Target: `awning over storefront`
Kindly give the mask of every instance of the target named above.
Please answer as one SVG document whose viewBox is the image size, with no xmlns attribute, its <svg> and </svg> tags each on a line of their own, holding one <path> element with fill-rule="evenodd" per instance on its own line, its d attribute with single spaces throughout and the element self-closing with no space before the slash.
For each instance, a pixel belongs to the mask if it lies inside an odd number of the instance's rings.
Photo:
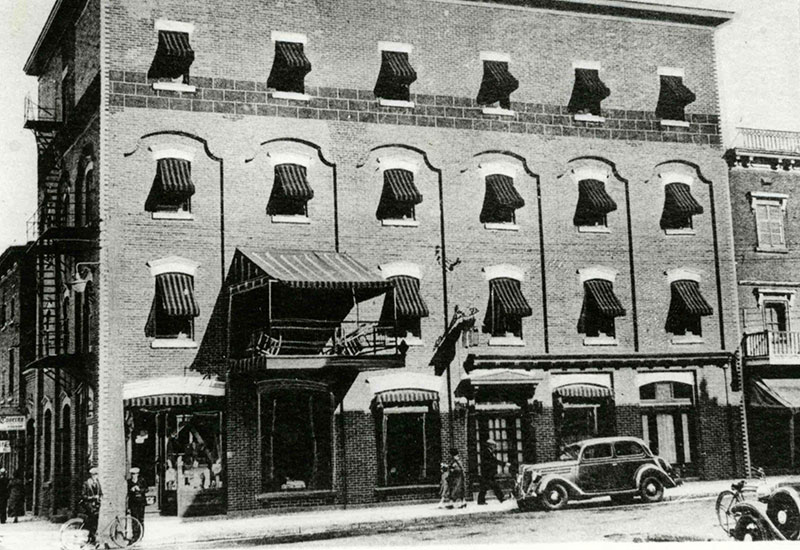
<svg viewBox="0 0 800 550">
<path fill-rule="evenodd" d="M 428 390 L 414 389 L 399 389 L 385 391 L 375 395 L 375 404 L 379 407 L 404 406 L 427 405 L 438 401 L 438 392 Z"/>
<path fill-rule="evenodd" d="M 800 379 L 768 379 L 752 378 L 749 384 L 748 401 L 751 407 L 771 409 L 788 409 L 794 413 L 800 412 Z"/>
<path fill-rule="evenodd" d="M 125 406 L 138 407 L 151 407 L 186 406 L 208 402 L 216 398 L 225 397 L 225 386 L 224 382 L 215 378 L 204 378 L 200 376 L 177 376 L 169 377 L 154 378 L 126 383 L 123 387 L 123 399 Z"/>
<path fill-rule="evenodd" d="M 370 389 L 373 394 L 373 404 L 378 407 L 430 406 L 438 407 L 439 393 L 442 381 L 439 377 L 425 374 L 408 372 L 398 372 L 389 374 L 370 376 L 368 380 Z"/>
<path fill-rule="evenodd" d="M 612 390 L 609 388 L 604 386 L 591 384 L 571 384 L 557 388 L 554 392 L 554 394 L 563 398 L 583 398 L 588 399 L 607 398 L 612 397 Z"/>
<path fill-rule="evenodd" d="M 584 283 L 587 301 L 596 308 L 599 313 L 607 317 L 617 317 L 625 315 L 625 310 L 620 301 L 616 296 L 613 290 L 613 283 L 605 279 L 590 279 Z"/>
<path fill-rule="evenodd" d="M 686 313 L 692 315 L 707 316 L 713 314 L 713 309 L 701 294 L 698 282 L 691 280 L 680 280 L 672 282 L 672 299 L 670 307 L 670 314 L 673 315 L 682 313 Z"/>
<path fill-rule="evenodd" d="M 158 304 L 162 307 L 166 315 L 173 317 L 197 317 L 200 312 L 194 293 L 194 281 L 191 275 L 183 273 L 166 273 L 156 276 L 156 295 L 158 300 Z"/>
</svg>

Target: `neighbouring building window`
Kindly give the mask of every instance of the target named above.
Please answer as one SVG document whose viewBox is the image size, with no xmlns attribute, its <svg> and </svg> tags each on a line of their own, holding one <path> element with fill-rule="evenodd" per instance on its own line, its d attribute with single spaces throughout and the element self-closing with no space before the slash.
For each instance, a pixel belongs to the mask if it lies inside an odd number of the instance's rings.
<svg viewBox="0 0 800 550">
<path fill-rule="evenodd" d="M 783 195 L 773 194 L 759 194 L 751 193 L 751 207 L 755 214 L 755 218 L 757 234 L 757 249 L 763 251 L 781 251 L 786 249 L 786 243 L 784 229 L 784 222 L 787 197 Z"/>
<path fill-rule="evenodd" d="M 9 392 L 13 397 L 15 390 L 16 365 L 15 362 L 15 350 L 11 349 L 8 352 L 8 386 Z"/>
<path fill-rule="evenodd" d="M 690 384 L 672 381 L 650 383 L 640 386 L 640 405 L 642 409 L 642 420 L 643 438 L 648 444 L 651 450 L 672 464 L 688 465 L 693 462 L 695 442 L 694 386 Z"/>
<path fill-rule="evenodd" d="M 301 94 L 305 93 L 304 79 L 311 70 L 311 64 L 304 52 L 304 44 L 299 42 L 281 41 L 275 41 L 275 56 L 269 77 L 267 82 L 267 86 L 281 92 L 289 92 Z"/>
<path fill-rule="evenodd" d="M 189 70 L 195 58 L 195 53 L 190 44 L 190 33 L 172 30 L 158 30 L 158 44 L 154 59 L 148 72 L 148 77 L 155 80 L 187 84 L 189 81 Z"/>
<path fill-rule="evenodd" d="M 381 50 L 381 65 L 374 91 L 375 96 L 381 100 L 410 101 L 410 85 L 418 79 L 416 72 L 411 65 L 409 59 L 410 47 L 405 51 L 394 51 L 386 49 Z"/>
<path fill-rule="evenodd" d="M 145 205 L 145 210 L 149 212 L 191 212 L 191 198 L 195 192 L 195 188 L 191 175 L 191 162 L 187 160 L 178 158 L 162 158 L 157 160 L 156 174 Z"/>
<path fill-rule="evenodd" d="M 685 121 L 685 107 L 696 100 L 696 96 L 689 88 L 684 85 L 682 76 L 661 74 L 660 77 L 660 91 L 658 101 L 656 108 L 656 116 L 660 119 L 664 120 L 681 121 Z"/>
<path fill-rule="evenodd" d="M 516 90 L 519 86 L 519 81 L 509 72 L 509 61 L 506 59 L 483 59 L 483 75 L 481 84 L 476 101 L 479 105 L 490 106 L 497 104 L 503 109 L 510 109 L 510 94 Z"/>
<path fill-rule="evenodd" d="M 682 336 L 702 336 L 701 322 L 702 316 L 713 315 L 713 309 L 700 292 L 699 283 L 693 280 L 676 280 L 671 283 L 671 298 L 666 326 L 667 332 Z"/>
<path fill-rule="evenodd" d="M 414 173 L 409 170 L 395 168 L 384 170 L 384 184 L 376 215 L 379 220 L 415 220 L 415 206 L 423 202 L 423 197 L 416 186 L 414 180 Z"/>
<path fill-rule="evenodd" d="M 44 412 L 43 449 L 43 477 L 45 482 L 50 482 L 52 473 L 51 471 L 52 465 L 52 411 L 49 409 Z"/>
<path fill-rule="evenodd" d="M 386 295 L 384 302 L 379 324 L 383 327 L 388 327 L 388 333 L 401 339 L 418 339 L 422 338 L 421 325 L 421 319 L 429 316 L 429 311 L 420 291 L 420 279 L 407 275 L 397 275 L 387 279 L 394 283 L 394 287 Z"/>
<path fill-rule="evenodd" d="M 307 204 L 315 195 L 307 179 L 307 169 L 304 165 L 288 164 L 279 164 L 274 167 L 274 181 L 269 201 L 267 205 L 267 214 L 271 216 L 296 216 L 307 217 L 308 213 Z"/>
<path fill-rule="evenodd" d="M 575 67 L 575 79 L 571 96 L 568 106 L 569 113 L 580 114 L 588 114 L 597 116 L 601 116 L 601 102 L 611 94 L 610 89 L 604 84 L 600 78 L 598 69 L 584 68 Z"/>
<path fill-rule="evenodd" d="M 787 301 L 765 301 L 763 305 L 763 321 L 765 330 L 772 332 L 785 332 L 789 331 L 789 325 L 787 312 L 788 306 Z"/>
<path fill-rule="evenodd" d="M 184 273 L 171 272 L 156 275 L 156 291 L 147 326 L 147 334 L 158 339 L 177 339 L 190 340 L 194 338 L 194 320 L 200 313 L 194 292 L 194 276 Z"/>
<path fill-rule="evenodd" d="M 691 229 L 693 226 L 692 217 L 703 213 L 703 208 L 691 194 L 691 188 L 688 184 L 676 182 L 666 184 L 664 189 L 665 195 L 665 200 L 660 223 L 662 229 L 669 230 Z"/>
<path fill-rule="evenodd" d="M 516 224 L 516 211 L 524 206 L 525 202 L 515 187 L 513 177 L 501 174 L 490 174 L 485 177 L 485 193 L 483 205 L 480 215 L 480 223 L 509 224 Z"/>
<path fill-rule="evenodd" d="M 498 277 L 489 280 L 489 299 L 484 320 L 483 331 L 494 337 L 506 337 L 523 339 L 522 324 L 522 319 L 532 315 L 532 310 L 521 290 L 521 281 L 508 277 Z"/>
<path fill-rule="evenodd" d="M 592 179 L 579 180 L 579 196 L 573 221 L 576 226 L 581 227 L 607 227 L 607 215 L 617 209 L 617 204 L 608 193 L 604 182 Z"/>
<path fill-rule="evenodd" d="M 16 302 L 14 297 L 11 297 L 9 303 L 8 311 L 7 312 L 7 316 L 9 320 L 13 320 L 15 317 L 16 306 Z"/>
</svg>

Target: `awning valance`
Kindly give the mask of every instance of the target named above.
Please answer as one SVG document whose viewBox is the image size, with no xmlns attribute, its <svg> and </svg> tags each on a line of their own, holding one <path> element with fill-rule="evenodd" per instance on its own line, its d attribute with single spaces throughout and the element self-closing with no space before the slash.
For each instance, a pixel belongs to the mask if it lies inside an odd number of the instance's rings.
<svg viewBox="0 0 800 550">
<path fill-rule="evenodd" d="M 423 201 L 423 197 L 415 185 L 413 172 L 402 169 L 389 169 L 384 171 L 384 192 L 389 200 L 397 203 L 417 205 Z"/>
<path fill-rule="evenodd" d="M 691 280 L 678 280 L 671 283 L 671 291 L 672 295 L 670 309 L 670 314 L 684 314 L 706 316 L 713 314 L 713 309 L 703 296 L 700 291 L 698 282 Z"/>
<path fill-rule="evenodd" d="M 618 206 L 605 189 L 605 184 L 599 180 L 587 179 L 579 182 L 579 196 L 577 208 L 577 213 L 590 213 L 604 215 L 616 210 Z"/>
<path fill-rule="evenodd" d="M 482 83 L 477 98 L 477 103 L 481 105 L 490 105 L 499 101 L 502 108 L 508 108 L 509 95 L 519 87 L 519 82 L 509 71 L 508 62 L 502 61 L 484 60 L 484 69 Z"/>
<path fill-rule="evenodd" d="M 177 78 L 187 73 L 195 58 L 195 54 L 189 42 L 189 33 L 163 30 L 158 33 L 158 44 L 156 54 L 151 69 L 150 76 L 156 78 L 162 77 L 171 78 Z"/>
<path fill-rule="evenodd" d="M 569 384 L 571 385 L 561 386 L 554 391 L 554 394 L 563 398 L 586 399 L 599 399 L 612 397 L 613 394 L 610 388 L 598 385 L 588 384 Z"/>
<path fill-rule="evenodd" d="M 194 282 L 192 276 L 184 273 L 164 273 L 156 277 L 156 293 L 157 303 L 163 310 L 165 314 L 171 317 L 197 317 L 200 312 L 194 293 Z"/>
<path fill-rule="evenodd" d="M 421 318 L 429 316 L 429 310 L 420 293 L 420 280 L 414 277 L 401 275 L 390 279 L 394 284 L 393 292 L 387 294 L 384 304 L 381 319 L 393 319 L 395 310 L 397 318 Z"/>
<path fill-rule="evenodd" d="M 157 161 L 156 175 L 146 204 L 146 210 L 153 211 L 160 207 L 173 206 L 177 207 L 189 199 L 195 194 L 195 188 L 191 176 L 191 164 L 188 160 L 173 158 L 164 158 Z"/>
<path fill-rule="evenodd" d="M 267 83 L 267 87 L 282 91 L 304 93 L 304 78 L 311 70 L 311 64 L 304 52 L 304 47 L 302 43 L 285 42 L 277 41 L 275 45 L 275 57 Z"/>
<path fill-rule="evenodd" d="M 279 164 L 274 167 L 275 180 L 274 184 L 275 188 L 281 196 L 287 199 L 298 201 L 310 201 L 314 196 L 313 190 L 309 184 L 306 175 L 307 171 L 305 166 L 294 164 Z"/>
<path fill-rule="evenodd" d="M 684 85 L 682 77 L 669 75 L 661 75 L 660 80 L 661 84 L 658 102 L 656 110 L 656 114 L 660 119 L 675 120 L 683 120 L 685 107 L 696 100 L 696 96 L 689 88 Z"/>
<path fill-rule="evenodd" d="M 690 186 L 684 183 L 675 182 L 665 185 L 665 201 L 662 216 L 662 226 L 666 222 L 676 219 L 683 219 L 703 213 L 703 208 L 692 195 Z"/>
<path fill-rule="evenodd" d="M 124 405 L 130 407 L 148 407 L 155 408 L 185 406 L 191 406 L 211 402 L 219 398 L 211 396 L 201 395 L 173 394 L 146 396 L 129 399 L 124 401 Z"/>
<path fill-rule="evenodd" d="M 594 307 L 599 314 L 608 317 L 619 317 L 625 315 L 625 310 L 620 301 L 616 296 L 613 289 L 613 283 L 605 279 L 592 279 L 584 282 L 585 296 L 585 300 Z"/>
<path fill-rule="evenodd" d="M 750 380 L 748 387 L 748 402 L 751 407 L 774 409 L 788 409 L 793 412 L 800 412 L 800 379 L 763 379 L 755 377 Z"/>
<path fill-rule="evenodd" d="M 435 406 L 438 402 L 438 392 L 429 390 L 419 389 L 395 389 L 381 392 L 375 395 L 375 406 L 380 407 L 424 406 Z"/>
</svg>

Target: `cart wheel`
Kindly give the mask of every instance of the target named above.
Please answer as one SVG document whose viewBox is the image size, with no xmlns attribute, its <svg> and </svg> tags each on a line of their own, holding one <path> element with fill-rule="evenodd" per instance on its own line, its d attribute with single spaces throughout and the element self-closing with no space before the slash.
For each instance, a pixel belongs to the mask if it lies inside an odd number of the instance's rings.
<svg viewBox="0 0 800 550">
<path fill-rule="evenodd" d="M 767 510 L 767 515 L 772 522 L 787 540 L 797 540 L 800 533 L 800 513 L 794 500 L 789 494 L 779 492 L 770 499 Z"/>
<path fill-rule="evenodd" d="M 767 532 L 762 525 L 760 519 L 748 514 L 746 514 L 739 517 L 736 524 L 733 535 L 736 540 L 741 541 L 761 541 L 768 540 Z"/>
</svg>

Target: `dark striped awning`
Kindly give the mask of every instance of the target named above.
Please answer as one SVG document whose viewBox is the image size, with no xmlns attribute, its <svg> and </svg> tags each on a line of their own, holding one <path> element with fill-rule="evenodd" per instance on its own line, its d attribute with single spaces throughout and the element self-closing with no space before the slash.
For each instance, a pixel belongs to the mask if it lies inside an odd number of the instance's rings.
<svg viewBox="0 0 800 550">
<path fill-rule="evenodd" d="M 498 206 L 515 210 L 523 207 L 526 203 L 514 186 L 514 180 L 510 176 L 499 174 L 491 174 L 486 177 L 486 199 L 491 201 Z"/>
<path fill-rule="evenodd" d="M 490 281 L 490 300 L 487 309 L 487 318 L 491 318 L 494 308 L 496 308 L 498 314 L 514 317 L 527 317 L 532 315 L 532 309 L 528 303 L 521 290 L 521 285 L 520 281 L 509 278 L 495 278 Z"/>
<path fill-rule="evenodd" d="M 195 192 L 195 188 L 191 176 L 191 164 L 188 160 L 173 158 L 164 158 L 157 161 L 157 169 L 155 178 L 153 184 L 153 192 L 157 194 L 164 204 L 179 204 L 190 198 Z"/>
<path fill-rule="evenodd" d="M 586 302 L 595 308 L 600 315 L 608 317 L 617 317 L 624 316 L 626 312 L 620 301 L 616 296 L 613 290 L 613 283 L 605 279 L 592 279 L 584 282 L 585 296 Z"/>
<path fill-rule="evenodd" d="M 195 54 L 189 42 L 189 33 L 163 30 L 159 31 L 156 55 L 150 70 L 149 76 L 153 78 L 177 78 L 187 73 L 195 58 Z"/>
<path fill-rule="evenodd" d="M 192 276 L 184 273 L 164 273 L 156 277 L 156 295 L 159 305 L 168 316 L 173 317 L 197 317 L 200 313 L 199 308 L 194 295 L 194 282 Z"/>
<path fill-rule="evenodd" d="M 430 390 L 416 389 L 394 389 L 375 394 L 375 406 L 380 407 L 424 406 L 435 406 L 438 402 L 438 392 Z"/>
<path fill-rule="evenodd" d="M 149 407 L 153 408 L 160 407 L 191 406 L 221 399 L 218 397 L 205 395 L 185 394 L 165 394 L 161 395 L 154 395 L 137 397 L 124 400 L 124 406 L 129 407 Z"/>
<path fill-rule="evenodd" d="M 578 212 L 591 212 L 602 215 L 607 214 L 617 209 L 617 204 L 610 196 L 606 190 L 605 185 L 602 181 L 590 179 L 579 181 L 579 196 L 577 208 Z"/>
<path fill-rule="evenodd" d="M 275 56 L 267 83 L 267 87 L 282 91 L 304 93 L 304 78 L 311 70 L 311 64 L 304 52 L 304 47 L 303 43 L 283 42 L 277 41 L 275 45 Z"/>
<path fill-rule="evenodd" d="M 423 196 L 417 188 L 414 182 L 414 175 L 412 171 L 401 169 L 389 169 L 384 171 L 384 192 L 389 200 L 397 203 L 417 205 L 423 201 Z"/>
<path fill-rule="evenodd" d="M 299 201 L 306 201 L 310 200 L 314 197 L 314 193 L 307 180 L 306 173 L 306 167 L 295 164 L 281 164 L 274 167 L 275 180 L 274 185 L 276 190 L 280 193 L 283 198 Z"/>
<path fill-rule="evenodd" d="M 421 318 L 429 316 L 429 310 L 420 292 L 420 280 L 411 276 L 400 275 L 390 278 L 394 285 L 393 291 L 387 294 L 385 299 L 381 316 L 381 320 L 390 321 L 395 318 L 395 310 L 397 318 Z"/>
<path fill-rule="evenodd" d="M 603 386 L 592 384 L 571 384 L 557 388 L 554 393 L 557 397 L 579 399 L 599 399 L 612 397 L 612 392 L 610 388 Z"/>
<path fill-rule="evenodd" d="M 412 83 L 417 80 L 417 75 L 410 63 L 408 52 L 386 51 L 382 51 L 382 61 L 380 70 L 374 90 L 375 97 L 394 100 L 409 100 L 410 95 L 409 88 Z"/>
<path fill-rule="evenodd" d="M 707 301 L 701 294 L 698 282 L 691 280 L 678 280 L 671 283 L 671 298 L 670 313 L 677 314 L 684 313 L 692 315 L 707 316 L 713 314 L 713 309 Z"/>
<path fill-rule="evenodd" d="M 311 69 L 311 64 L 304 52 L 304 45 L 300 43 L 278 41 L 275 45 L 276 61 L 280 60 L 280 63 L 286 67 L 307 74 Z"/>
<path fill-rule="evenodd" d="M 704 213 L 703 208 L 693 196 L 689 185 L 684 183 L 676 182 L 665 185 L 665 199 L 663 216 L 676 216 L 687 217 Z"/>
<path fill-rule="evenodd" d="M 583 113 L 587 112 L 597 116 L 601 115 L 601 102 L 610 95 L 610 90 L 600 79 L 598 70 L 594 69 L 589 69 L 575 68 L 575 80 L 571 97 L 568 106 L 569 113 Z"/>
<path fill-rule="evenodd" d="M 508 62 L 502 61 L 484 60 L 484 69 L 482 83 L 476 100 L 479 105 L 490 105 L 499 101 L 502 108 L 509 108 L 509 95 L 519 87 L 519 82 L 509 71 Z"/>
<path fill-rule="evenodd" d="M 696 95 L 687 87 L 683 84 L 683 80 L 681 76 L 661 75 L 660 79 L 661 85 L 656 111 L 656 115 L 661 119 L 672 120 L 684 120 L 684 110 L 686 106 L 696 100 Z"/>
</svg>

